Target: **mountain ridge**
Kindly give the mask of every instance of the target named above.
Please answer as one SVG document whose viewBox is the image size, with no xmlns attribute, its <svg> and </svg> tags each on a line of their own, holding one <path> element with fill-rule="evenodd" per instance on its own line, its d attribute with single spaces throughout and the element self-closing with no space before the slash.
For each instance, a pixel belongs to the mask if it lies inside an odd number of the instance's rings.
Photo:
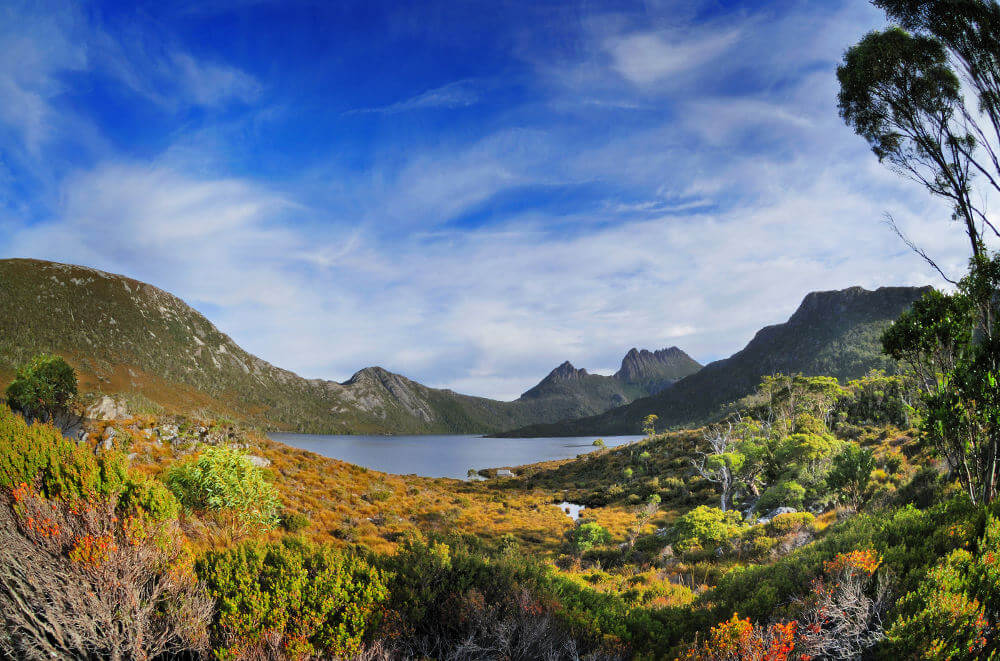
<svg viewBox="0 0 1000 661">
<path fill-rule="evenodd" d="M 41 352 L 61 353 L 79 370 L 82 391 L 124 397 L 132 409 L 194 414 L 203 412 L 232 417 L 266 428 L 315 433 L 488 433 L 539 422 L 573 418 L 600 412 L 648 393 L 637 387 L 627 392 L 607 387 L 602 376 L 589 374 L 574 387 L 563 386 L 540 396 L 506 402 L 435 389 L 376 366 L 360 369 L 344 382 L 304 378 L 248 353 L 195 309 L 173 294 L 141 281 L 87 267 L 26 259 L 0 260 L 0 385 L 13 376 L 13 368 Z"/>
<path fill-rule="evenodd" d="M 726 406 L 749 394 L 764 376 L 777 373 L 797 373 L 832 376 L 842 380 L 860 377 L 872 369 L 896 370 L 895 362 L 881 354 L 879 339 L 881 332 L 930 287 L 881 287 L 873 291 L 854 286 L 845 289 L 808 293 L 786 322 L 767 326 L 759 330 L 745 347 L 728 358 L 712 362 L 660 392 L 599 414 L 575 420 L 529 426 L 507 431 L 500 436 L 561 436 L 629 434 L 640 433 L 643 418 L 651 414 L 658 415 L 660 427 L 675 427 L 702 423 L 724 412 Z"/>
</svg>

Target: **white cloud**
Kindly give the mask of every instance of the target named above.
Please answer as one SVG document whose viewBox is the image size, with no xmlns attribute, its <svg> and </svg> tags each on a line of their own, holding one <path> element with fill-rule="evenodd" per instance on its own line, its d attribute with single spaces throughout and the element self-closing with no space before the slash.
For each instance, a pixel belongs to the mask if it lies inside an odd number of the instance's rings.
<svg viewBox="0 0 1000 661">
<path fill-rule="evenodd" d="M 694 35 L 680 31 L 649 32 L 628 34 L 610 39 L 606 46 L 614 61 L 614 68 L 629 81 L 641 85 L 646 85 L 703 67 L 733 47 L 742 35 L 740 30 L 732 29 L 719 34 L 700 30 Z"/>
<path fill-rule="evenodd" d="M 201 61 L 180 47 L 166 42 L 169 37 L 134 31 L 113 35 L 90 14 L 82 11 L 70 3 L 41 2 L 31 3 L 14 1 L 0 6 L 0 123 L 18 132 L 28 153 L 38 158 L 42 146 L 57 134 L 76 140 L 100 141 L 92 133 L 97 132 L 59 97 L 69 90 L 63 77 L 68 73 L 98 72 L 112 75 L 124 86 L 162 106 L 174 109 L 193 106 L 213 107 L 232 102 L 250 103 L 258 97 L 262 86 L 249 74 L 222 63 Z"/>
<path fill-rule="evenodd" d="M 231 101 L 249 103 L 255 100 L 261 92 L 261 85 L 255 78 L 236 68 L 211 62 L 204 63 L 197 60 L 188 53 L 174 52 L 170 57 L 179 79 L 179 87 L 185 91 L 188 97 L 194 105 L 215 106 Z"/>
</svg>

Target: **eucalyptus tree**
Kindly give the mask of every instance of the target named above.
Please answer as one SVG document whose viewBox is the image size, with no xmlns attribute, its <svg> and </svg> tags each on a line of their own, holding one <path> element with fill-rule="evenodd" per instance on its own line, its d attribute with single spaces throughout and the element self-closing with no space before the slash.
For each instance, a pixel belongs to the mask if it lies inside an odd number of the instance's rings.
<svg viewBox="0 0 1000 661">
<path fill-rule="evenodd" d="M 872 3 L 884 10 L 897 25 L 867 34 L 860 42 L 848 50 L 837 72 L 840 83 L 839 106 L 843 119 L 870 144 L 877 157 L 898 172 L 922 184 L 932 195 L 949 201 L 969 240 L 973 256 L 986 256 L 985 236 L 1000 237 L 1000 232 L 987 213 L 981 197 L 973 187 L 976 182 L 1000 194 L 1000 5 L 994 0 L 876 0 Z"/>
<path fill-rule="evenodd" d="M 971 247 L 970 270 L 960 281 L 951 280 L 924 251 L 903 239 L 956 287 L 953 293 L 930 292 L 883 335 L 884 349 L 895 358 L 909 364 L 919 378 L 923 389 L 923 431 L 949 464 L 973 502 L 989 503 L 996 497 L 1000 475 L 1000 344 L 995 323 L 1000 309 L 1000 255 L 989 251 L 987 241 L 1000 238 L 1000 234 L 985 205 L 989 195 L 1000 193 L 1000 4 L 994 0 L 873 0 L 896 25 L 869 34 L 847 51 L 837 73 L 840 83 L 839 106 L 842 117 L 892 169 L 922 184 L 933 196 L 947 200 Z"/>
</svg>

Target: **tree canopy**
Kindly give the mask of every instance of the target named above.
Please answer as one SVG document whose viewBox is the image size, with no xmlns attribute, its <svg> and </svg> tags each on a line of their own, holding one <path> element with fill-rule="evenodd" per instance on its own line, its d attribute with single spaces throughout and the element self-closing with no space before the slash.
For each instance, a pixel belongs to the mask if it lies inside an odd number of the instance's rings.
<svg viewBox="0 0 1000 661">
<path fill-rule="evenodd" d="M 58 413 L 67 410 L 73 400 L 77 395 L 77 379 L 75 371 L 64 359 L 58 356 L 43 354 L 35 357 L 26 365 L 17 370 L 14 380 L 7 388 L 5 392 L 9 406 L 27 418 L 49 421 Z"/>
</svg>

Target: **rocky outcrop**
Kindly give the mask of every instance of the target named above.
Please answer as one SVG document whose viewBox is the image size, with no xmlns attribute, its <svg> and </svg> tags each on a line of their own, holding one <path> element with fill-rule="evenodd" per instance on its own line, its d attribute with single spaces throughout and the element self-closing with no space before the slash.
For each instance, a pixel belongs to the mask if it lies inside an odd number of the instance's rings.
<svg viewBox="0 0 1000 661">
<path fill-rule="evenodd" d="M 614 374 L 615 378 L 625 383 L 643 386 L 647 394 L 655 394 L 679 380 L 696 372 L 701 369 L 701 365 L 676 346 L 652 352 L 646 349 L 640 350 L 632 348 L 623 359 L 619 370 Z"/>
<path fill-rule="evenodd" d="M 104 395 L 85 409 L 85 417 L 96 420 L 122 420 L 132 417 L 124 403 L 117 400 L 109 396 Z"/>
</svg>

